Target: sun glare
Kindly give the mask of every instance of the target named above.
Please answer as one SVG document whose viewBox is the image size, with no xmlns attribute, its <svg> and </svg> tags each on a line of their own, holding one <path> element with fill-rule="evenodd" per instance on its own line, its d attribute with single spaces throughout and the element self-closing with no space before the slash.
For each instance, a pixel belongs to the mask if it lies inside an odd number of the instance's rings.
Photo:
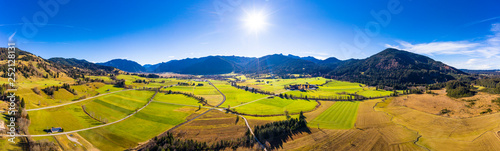
<svg viewBox="0 0 500 151">
<path fill-rule="evenodd" d="M 267 24 L 266 21 L 266 17 L 263 13 L 259 12 L 254 12 L 250 13 L 247 13 L 247 15 L 245 19 L 244 18 L 245 26 L 252 32 L 258 32 L 263 30 Z"/>
</svg>

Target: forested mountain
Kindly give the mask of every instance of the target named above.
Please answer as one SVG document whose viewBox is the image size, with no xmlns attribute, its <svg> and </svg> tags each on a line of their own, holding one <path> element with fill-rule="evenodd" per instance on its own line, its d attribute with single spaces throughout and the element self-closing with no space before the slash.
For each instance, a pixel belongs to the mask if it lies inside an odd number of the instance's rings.
<svg viewBox="0 0 500 151">
<path fill-rule="evenodd" d="M 191 65 L 179 71 L 178 73 L 187 74 L 203 75 L 207 74 L 211 75 L 216 74 L 222 74 L 234 72 L 240 72 L 242 67 L 238 65 L 234 62 L 226 60 L 221 57 L 206 57 L 206 58 L 202 60 L 203 61 Z"/>
<path fill-rule="evenodd" d="M 49 61 L 70 67 L 75 67 L 83 69 L 87 69 L 96 71 L 97 70 L 102 70 L 108 72 L 115 70 L 115 68 L 113 67 L 101 65 L 89 62 L 83 59 L 68 58 L 63 58 L 57 57 L 48 59 Z"/>
<path fill-rule="evenodd" d="M 97 64 L 101 65 L 114 67 L 124 71 L 131 72 L 146 72 L 146 68 L 137 63 L 137 62 L 129 60 L 123 59 L 114 59 L 104 63 L 97 63 Z"/>
<path fill-rule="evenodd" d="M 496 69 L 498 70 L 472 70 L 464 69 L 460 69 L 461 71 L 471 74 L 479 74 L 494 75 L 500 75 L 500 70 Z"/>
<path fill-rule="evenodd" d="M 318 63 L 318 64 L 325 65 L 333 64 L 337 63 L 342 62 L 342 61 L 334 57 L 329 57 L 331 58 L 328 58 L 319 62 Z"/>
<path fill-rule="evenodd" d="M 156 68 L 162 63 L 157 63 L 159 64 L 153 64 L 155 65 L 150 64 L 146 64 L 142 66 L 145 68 L 146 72 L 155 72 Z"/>
<path fill-rule="evenodd" d="M 317 64 L 313 62 L 294 57 L 286 56 L 279 54 L 273 54 L 275 55 L 270 55 L 262 57 L 256 60 L 250 62 L 246 65 L 244 69 L 244 73 L 261 73 L 268 74 L 266 73 L 277 74 L 314 74 L 320 72 L 326 73 L 328 71 Z"/>
<path fill-rule="evenodd" d="M 313 62 L 314 63 L 319 63 L 323 60 L 320 60 L 316 58 L 311 56 L 303 57 L 297 56 L 290 54 L 288 55 L 287 56 L 291 58 L 300 59 Z"/>
<path fill-rule="evenodd" d="M 88 62 L 84 60 L 70 59 L 59 58 L 55 58 L 47 60 L 28 52 L 16 48 L 16 75 L 21 76 L 24 78 L 30 78 L 34 77 L 45 78 L 55 78 L 70 77 L 75 78 L 82 77 L 82 75 L 104 75 L 108 73 L 113 73 L 119 70 L 112 67 L 103 66 Z M 3 73 L 2 77 L 7 77 L 6 73 L 8 68 L 6 61 L 0 64 L 0 69 Z M 7 48 L 0 48 L 0 56 L 2 60 L 7 60 Z"/>
<path fill-rule="evenodd" d="M 170 72 L 186 74 L 197 74 L 201 75 L 214 74 L 221 74 L 235 72 L 240 72 L 242 67 L 237 64 L 246 61 L 239 58 L 233 57 L 207 56 L 209 57 L 197 58 L 191 58 L 180 60 L 174 60 L 164 63 L 160 63 L 154 72 Z"/>
<path fill-rule="evenodd" d="M 232 62 L 237 65 L 240 66 L 245 66 L 250 62 L 257 59 L 258 58 L 250 57 L 234 56 L 217 56 L 215 57 L 219 57 L 230 62 Z"/>
<path fill-rule="evenodd" d="M 257 58 L 233 56 L 213 56 L 198 58 L 191 58 L 180 60 L 174 60 L 164 63 L 159 64 L 155 71 L 156 72 L 171 72 L 187 74 L 200 74 L 202 75 L 211 74 L 232 73 L 230 72 L 241 73 L 261 73 L 284 74 L 315 74 L 319 72 L 327 73 L 326 67 L 316 64 L 315 62 L 322 62 L 319 59 L 313 62 L 308 60 L 315 60 L 313 57 L 307 57 L 301 58 L 297 56 L 290 55 L 286 56 L 281 54 L 275 54 Z"/>
<path fill-rule="evenodd" d="M 462 71 L 456 69 L 441 62 L 436 61 L 428 57 L 405 51 L 389 48 L 368 58 L 359 60 L 346 61 L 338 66 L 335 70 L 331 71 L 329 75 L 337 79 L 353 81 L 359 82 L 371 85 L 385 85 L 398 87 L 408 84 L 426 84 L 446 81 L 455 79 L 449 74 L 467 74 Z"/>
</svg>

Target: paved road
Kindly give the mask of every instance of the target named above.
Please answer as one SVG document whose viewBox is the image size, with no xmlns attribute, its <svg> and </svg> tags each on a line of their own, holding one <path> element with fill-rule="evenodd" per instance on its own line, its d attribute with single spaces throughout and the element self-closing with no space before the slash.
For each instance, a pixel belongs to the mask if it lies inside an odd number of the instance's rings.
<svg viewBox="0 0 500 151">
<path fill-rule="evenodd" d="M 72 104 L 84 101 L 91 99 L 92 99 L 102 96 L 111 94 L 125 91 L 134 90 L 136 89 L 126 89 L 124 90 L 118 91 L 107 93 L 101 94 L 87 98 L 76 101 L 73 101 L 71 102 L 58 105 L 45 107 L 32 109 L 28 109 L 25 111 L 31 111 L 42 110 L 46 109 L 55 108 L 63 106 Z"/>
<path fill-rule="evenodd" d="M 114 124 L 122 121 L 129 118 L 130 117 L 134 115 L 146 107 L 152 102 L 154 97 L 155 97 L 158 92 L 157 90 L 154 95 L 153 95 L 148 103 L 133 113 L 119 120 L 109 123 L 92 127 L 76 130 L 72 131 L 57 133 L 50 134 L 32 135 L 14 135 L 17 137 L 24 137 L 28 136 L 35 137 L 52 136 L 60 135 L 64 135 L 77 132 L 89 130 L 98 128 Z M 7 135 L 2 135 L 5 136 L 9 136 Z"/>
</svg>

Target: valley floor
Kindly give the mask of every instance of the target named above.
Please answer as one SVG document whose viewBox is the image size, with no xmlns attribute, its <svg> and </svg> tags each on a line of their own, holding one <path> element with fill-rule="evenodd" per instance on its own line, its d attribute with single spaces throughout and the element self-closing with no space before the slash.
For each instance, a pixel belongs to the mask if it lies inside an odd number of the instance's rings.
<svg viewBox="0 0 500 151">
<path fill-rule="evenodd" d="M 78 95 L 66 94 L 70 99 L 58 102 L 44 94 L 39 95 L 32 91 L 26 91 L 24 97 L 41 98 L 48 103 L 30 102 L 28 113 L 32 120 L 29 129 L 35 140 L 46 140 L 54 143 L 62 150 L 104 150 L 108 151 L 134 149 L 145 144 L 151 139 L 170 131 L 178 139 L 190 139 L 211 144 L 224 140 L 236 140 L 246 135 L 248 128 L 272 122 L 298 117 L 299 112 L 303 111 L 308 123 L 308 130 L 296 134 L 277 144 L 271 144 L 265 140 L 260 140 L 268 149 L 276 147 L 276 150 L 434 150 L 500 150 L 500 118 L 499 107 L 489 100 L 499 96 L 481 93 L 473 97 L 460 99 L 449 99 L 441 89 L 433 94 L 415 94 L 377 99 L 369 99 L 362 101 L 319 101 L 279 97 L 278 93 L 300 95 L 346 95 L 339 92 L 346 92 L 373 97 L 388 96 L 393 92 L 379 90 L 356 83 L 337 81 L 330 81 L 320 78 L 306 78 L 295 81 L 291 80 L 248 80 L 244 84 L 273 91 L 277 95 L 270 95 L 252 92 L 231 86 L 227 81 L 197 81 L 173 79 L 166 83 L 153 83 L 151 87 L 165 86 L 156 93 L 154 89 L 146 88 L 147 84 L 138 84 L 137 87 L 145 90 L 128 90 L 122 91 L 110 85 L 95 83 L 73 87 L 79 88 Z M 305 83 L 324 84 L 319 90 L 297 91 L 291 92 L 282 87 L 289 84 L 303 84 Z M 67 133 L 47 134 L 46 130 L 52 127 L 63 127 Z M 19 146 L 12 145 L 1 139 L 2 150 L 19 150 Z M 260 145 L 256 144 L 250 148 L 240 147 L 236 150 L 260 150 Z M 494 109 L 492 113 L 480 114 L 487 108 Z M 125 79 L 134 80 L 139 77 L 121 76 Z M 446 114 L 439 113 L 445 108 L 452 111 Z M 74 97 L 86 96 L 85 98 L 71 101 Z M 472 106 L 468 100 L 476 100 Z M 0 108 L 6 108 L 6 104 L 0 104 Z M 188 84 L 179 85 L 182 81 Z M 245 115 L 236 115 L 240 112 Z"/>
</svg>

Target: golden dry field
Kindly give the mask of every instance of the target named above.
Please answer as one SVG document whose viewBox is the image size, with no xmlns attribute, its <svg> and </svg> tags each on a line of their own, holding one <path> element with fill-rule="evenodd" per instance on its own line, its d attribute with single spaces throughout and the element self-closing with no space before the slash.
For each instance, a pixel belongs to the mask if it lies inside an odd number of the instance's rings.
<svg viewBox="0 0 500 151">
<path fill-rule="evenodd" d="M 394 103 L 399 104 L 406 107 L 420 111 L 432 114 L 455 118 L 462 118 L 473 117 L 482 115 L 481 113 L 491 108 L 493 114 L 500 111 L 500 106 L 495 103 L 492 103 L 492 100 L 500 98 L 500 95 L 496 94 L 491 94 L 480 92 L 472 97 L 456 98 L 451 98 L 446 96 L 446 92 L 443 88 L 443 90 L 433 90 L 434 94 L 414 94 L 406 96 L 398 97 L 394 99 Z M 441 114 L 441 111 L 444 109 L 450 110 L 452 112 L 445 114 Z"/>
</svg>

